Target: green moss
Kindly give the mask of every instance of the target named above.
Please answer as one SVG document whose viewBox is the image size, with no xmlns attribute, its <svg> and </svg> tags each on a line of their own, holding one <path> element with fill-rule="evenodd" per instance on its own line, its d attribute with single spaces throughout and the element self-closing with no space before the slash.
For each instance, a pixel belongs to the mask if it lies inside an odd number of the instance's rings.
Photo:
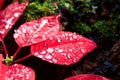
<svg viewBox="0 0 120 80">
<path fill-rule="evenodd" d="M 46 2 L 41 3 L 38 1 L 33 2 L 31 1 L 28 5 L 26 9 L 24 14 L 23 15 L 25 18 L 26 16 L 26 21 L 31 21 L 29 20 L 37 19 L 43 16 L 51 15 L 55 14 L 55 9 L 56 9 L 54 4 L 53 4 L 48 1 L 44 1 Z"/>
<path fill-rule="evenodd" d="M 73 30 L 81 34 L 87 34 L 91 32 L 92 29 L 93 28 L 84 23 L 80 21 L 76 23 L 75 23 L 72 28 L 73 28 Z"/>
</svg>

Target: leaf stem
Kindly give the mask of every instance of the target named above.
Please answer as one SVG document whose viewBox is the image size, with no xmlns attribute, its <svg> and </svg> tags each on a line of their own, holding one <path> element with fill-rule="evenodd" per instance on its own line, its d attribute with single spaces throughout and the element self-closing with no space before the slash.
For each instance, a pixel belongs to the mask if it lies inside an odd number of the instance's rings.
<svg viewBox="0 0 120 80">
<path fill-rule="evenodd" d="M 8 56 L 8 52 L 5 44 L 3 40 L 1 38 L 0 40 L 3 46 L 5 52 L 5 56 Z"/>
<path fill-rule="evenodd" d="M 13 54 L 13 59 L 14 59 L 21 49 L 21 47 L 18 47 L 18 48 L 14 55 Z"/>
<path fill-rule="evenodd" d="M 14 63 L 24 60 L 32 56 L 31 54 L 30 54 L 26 56 L 21 58 L 14 61 Z"/>
</svg>

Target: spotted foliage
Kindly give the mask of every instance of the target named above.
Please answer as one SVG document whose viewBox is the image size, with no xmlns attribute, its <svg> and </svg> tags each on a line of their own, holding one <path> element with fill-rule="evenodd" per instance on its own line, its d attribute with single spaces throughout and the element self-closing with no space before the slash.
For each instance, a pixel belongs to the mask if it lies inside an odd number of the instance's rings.
<svg viewBox="0 0 120 80">
<path fill-rule="evenodd" d="M 38 43 L 47 39 L 51 36 L 56 35 L 58 33 L 60 26 L 59 17 L 61 16 L 59 15 L 55 16 L 49 16 L 43 17 L 37 20 L 33 20 L 29 22 L 25 23 L 18 28 L 20 29 L 17 29 L 14 35 L 14 37 L 18 45 L 22 47 L 37 43 Z"/>
<path fill-rule="evenodd" d="M 8 6 L 3 10 L 0 11 L 0 39 L 4 39 L 4 38 L 9 31 L 18 19 L 22 14 L 28 3 L 28 0 L 26 0 L 26 2 L 20 4 L 19 5 L 18 0 L 16 0 L 16 1 Z"/>
<path fill-rule="evenodd" d="M 21 64 L 15 64 L 8 66 L 2 63 L 3 58 L 1 53 L 0 56 L 0 80 L 35 80 L 35 72 L 33 71 L 34 70 L 29 67 L 27 67 Z"/>
<path fill-rule="evenodd" d="M 6 74 L 4 74 L 8 76 L 5 76 L 5 80 L 17 80 L 15 79 L 20 80 L 35 80 L 35 74 L 33 70 L 29 67 L 24 66 L 20 64 L 14 64 L 10 66 L 9 65 L 7 72 L 6 70 Z"/>
<path fill-rule="evenodd" d="M 65 32 L 61 31 L 56 35 L 58 36 L 54 36 L 38 44 L 32 45 L 31 47 L 31 51 L 32 55 L 33 55 L 49 62 L 52 63 L 65 65 L 69 65 L 77 62 L 85 55 L 89 52 L 93 50 L 95 47 L 96 49 L 96 44 L 92 41 L 82 36 L 75 33 L 69 32 Z"/>
</svg>

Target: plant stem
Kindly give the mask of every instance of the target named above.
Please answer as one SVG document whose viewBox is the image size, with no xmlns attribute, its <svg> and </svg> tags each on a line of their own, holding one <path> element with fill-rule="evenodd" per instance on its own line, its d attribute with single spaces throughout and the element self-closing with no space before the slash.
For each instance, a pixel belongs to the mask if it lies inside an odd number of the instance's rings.
<svg viewBox="0 0 120 80">
<path fill-rule="evenodd" d="M 5 52 L 5 56 L 8 56 L 8 52 L 5 44 L 3 40 L 1 38 L 0 40 L 3 46 Z"/>
<path fill-rule="evenodd" d="M 28 55 L 24 57 L 14 61 L 14 63 L 24 60 L 32 56 L 30 53 L 29 55 Z"/>
<path fill-rule="evenodd" d="M 15 58 L 19 51 L 20 51 L 21 47 L 18 47 L 18 48 L 14 55 L 13 56 L 13 60 Z"/>
</svg>

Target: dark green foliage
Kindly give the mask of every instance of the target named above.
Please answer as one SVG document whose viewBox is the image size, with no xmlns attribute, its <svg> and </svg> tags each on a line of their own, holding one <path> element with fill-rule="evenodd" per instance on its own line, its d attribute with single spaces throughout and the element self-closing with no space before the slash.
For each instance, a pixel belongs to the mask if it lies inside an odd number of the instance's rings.
<svg viewBox="0 0 120 80">
<path fill-rule="evenodd" d="M 109 21 L 96 21 L 98 22 L 94 23 L 93 27 L 97 30 L 97 34 L 98 33 L 100 37 L 108 37 L 112 39 L 115 35 L 116 33 L 115 34 L 116 30 L 116 27 L 118 26 L 113 25 L 113 23 Z"/>
<path fill-rule="evenodd" d="M 74 30 L 78 33 L 82 34 L 89 33 L 92 31 L 92 28 L 86 24 L 82 22 L 78 21 L 80 22 L 75 23 L 73 27 L 72 26 L 73 30 Z"/>
</svg>

